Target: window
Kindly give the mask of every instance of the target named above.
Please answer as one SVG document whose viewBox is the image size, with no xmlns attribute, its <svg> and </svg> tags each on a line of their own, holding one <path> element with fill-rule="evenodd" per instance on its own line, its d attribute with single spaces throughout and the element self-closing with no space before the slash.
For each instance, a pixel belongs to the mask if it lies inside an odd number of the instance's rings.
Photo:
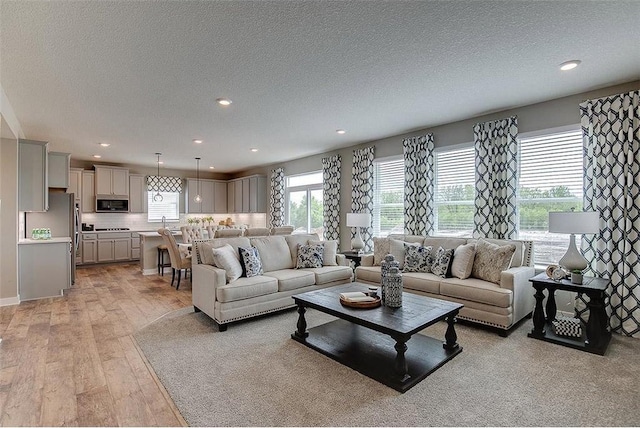
<svg viewBox="0 0 640 428">
<path fill-rule="evenodd" d="M 519 208 L 519 238 L 534 241 L 534 262 L 538 265 L 546 265 L 557 262 L 565 253 L 569 245 L 569 235 L 548 233 L 548 212 L 553 211 L 568 211 L 572 208 L 580 212 L 583 207 L 583 161 L 582 134 L 580 130 L 571 131 L 538 133 L 537 135 L 520 138 L 520 168 L 518 204 Z M 575 245 L 580 246 L 578 234 Z"/>
<path fill-rule="evenodd" d="M 163 198 L 162 201 L 158 202 L 154 201 L 153 197 L 157 192 L 147 192 L 148 198 L 148 222 L 161 222 L 164 215 L 166 221 L 179 221 L 179 192 L 160 192 Z"/>
<path fill-rule="evenodd" d="M 387 158 L 374 161 L 374 180 L 373 221 L 373 235 L 379 237 L 384 237 L 391 233 L 404 233 L 404 158 Z"/>
<path fill-rule="evenodd" d="M 471 237 L 474 229 L 475 167 L 475 154 L 473 146 L 468 147 L 436 151 L 435 156 L 435 235 Z"/>
<path fill-rule="evenodd" d="M 294 226 L 294 233 L 315 233 L 322 238 L 324 234 L 323 221 L 323 192 L 322 187 L 323 175 L 320 171 L 311 173 L 286 177 L 286 203 L 287 209 L 285 215 L 287 224 Z"/>
</svg>

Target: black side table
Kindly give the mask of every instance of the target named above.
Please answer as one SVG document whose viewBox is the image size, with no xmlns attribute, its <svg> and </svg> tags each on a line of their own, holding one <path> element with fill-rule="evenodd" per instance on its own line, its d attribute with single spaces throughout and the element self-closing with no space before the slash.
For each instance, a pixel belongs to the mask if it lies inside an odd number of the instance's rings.
<svg viewBox="0 0 640 428">
<path fill-rule="evenodd" d="M 347 259 L 353 261 L 354 265 L 354 268 L 357 268 L 361 263 L 362 258 L 365 256 L 373 254 L 374 253 L 368 253 L 353 251 L 345 251 L 340 253 L 340 254 L 344 255 Z"/>
<path fill-rule="evenodd" d="M 611 333 L 608 329 L 608 317 L 605 310 L 605 304 L 606 290 L 609 284 L 609 280 L 598 278 L 584 277 L 583 284 L 574 284 L 567 280 L 555 281 L 547 277 L 546 273 L 542 273 L 530 279 L 536 291 L 535 295 L 536 303 L 533 315 L 534 328 L 527 336 L 600 355 L 604 355 L 611 338 Z M 587 306 L 589 310 L 589 318 L 581 338 L 575 338 L 556 335 L 551 328 L 551 323 L 556 317 L 556 304 L 554 295 L 556 290 L 562 290 L 586 294 L 590 298 Z M 546 307 L 546 316 L 543 308 L 544 292 L 546 288 L 548 292 Z"/>
</svg>

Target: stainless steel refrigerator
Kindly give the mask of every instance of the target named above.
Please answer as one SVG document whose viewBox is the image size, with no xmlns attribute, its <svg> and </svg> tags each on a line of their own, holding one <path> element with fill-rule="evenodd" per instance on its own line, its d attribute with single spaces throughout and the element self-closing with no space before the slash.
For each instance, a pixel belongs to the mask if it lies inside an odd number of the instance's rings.
<svg viewBox="0 0 640 428">
<path fill-rule="evenodd" d="M 50 228 L 52 237 L 70 237 L 74 250 L 70 255 L 71 259 L 72 284 L 75 282 L 76 267 L 75 269 L 76 254 L 79 250 L 80 240 L 79 230 L 80 220 L 80 211 L 79 207 L 75 202 L 74 194 L 60 193 L 49 193 L 49 208 L 47 212 L 29 212 L 25 213 L 25 238 L 31 238 L 31 231 L 35 228 Z"/>
</svg>

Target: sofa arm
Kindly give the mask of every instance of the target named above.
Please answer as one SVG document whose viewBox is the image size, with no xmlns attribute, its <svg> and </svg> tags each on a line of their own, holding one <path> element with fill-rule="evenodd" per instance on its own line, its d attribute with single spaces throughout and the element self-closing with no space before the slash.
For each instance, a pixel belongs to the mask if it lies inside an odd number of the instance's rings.
<svg viewBox="0 0 640 428">
<path fill-rule="evenodd" d="M 529 279 L 535 276 L 535 268 L 532 266 L 522 266 L 509 269 L 501 273 L 500 287 L 508 289 L 513 292 L 513 320 L 514 324 L 532 312 L 535 305 L 534 292 Z"/>
<path fill-rule="evenodd" d="M 206 264 L 197 264 L 192 266 L 192 301 L 194 306 L 206 313 L 209 317 L 214 318 L 214 305 L 216 297 L 216 288 L 226 284 L 226 274 L 225 270 Z"/>
<path fill-rule="evenodd" d="M 374 256 L 372 255 L 366 255 L 361 258 L 361 262 L 360 265 L 363 266 L 373 266 L 374 264 Z"/>
<path fill-rule="evenodd" d="M 337 265 L 340 266 L 349 266 L 349 262 L 343 254 L 337 254 L 336 257 Z"/>
</svg>

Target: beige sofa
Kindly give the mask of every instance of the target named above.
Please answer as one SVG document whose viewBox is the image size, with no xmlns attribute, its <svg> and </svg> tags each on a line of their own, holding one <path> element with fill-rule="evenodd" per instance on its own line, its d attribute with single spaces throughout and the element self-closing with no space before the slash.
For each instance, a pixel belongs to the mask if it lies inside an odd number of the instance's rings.
<svg viewBox="0 0 640 428">
<path fill-rule="evenodd" d="M 517 322 L 531 314 L 535 304 L 534 291 L 529 281 L 535 274 L 532 259 L 533 245 L 532 241 L 502 240 L 485 240 L 498 245 L 514 244 L 516 249 L 508 269 L 500 272 L 499 284 L 472 277 L 461 279 L 454 277 L 443 278 L 432 273 L 418 272 L 403 272 L 403 285 L 405 291 L 464 304 L 457 318 L 494 327 L 505 337 L 508 332 Z M 474 239 L 460 238 L 428 237 L 411 235 L 391 235 L 389 238 L 407 242 L 419 243 L 424 246 L 432 246 L 434 254 L 440 246 L 446 249 L 454 249 L 471 242 L 478 242 Z M 363 258 L 360 265 L 356 270 L 356 280 L 364 283 L 381 284 L 380 265 L 374 265 L 374 255 L 368 255 Z"/>
<path fill-rule="evenodd" d="M 352 281 L 353 271 L 343 255 L 327 256 L 331 251 L 325 250 L 325 266 L 314 268 L 295 269 L 296 264 L 298 244 L 306 244 L 310 241 L 318 241 L 318 236 L 314 234 L 296 235 L 285 236 L 220 238 L 194 241 L 192 268 L 192 298 L 195 311 L 203 311 L 218 324 L 220 331 L 224 331 L 229 323 L 293 307 L 294 303 L 292 295 L 345 283 Z M 248 278 L 242 277 L 228 284 L 225 270 L 214 266 L 212 248 L 218 248 L 230 244 L 237 254 L 239 246 L 245 248 L 252 246 L 258 249 L 264 272 L 262 275 Z"/>
</svg>

